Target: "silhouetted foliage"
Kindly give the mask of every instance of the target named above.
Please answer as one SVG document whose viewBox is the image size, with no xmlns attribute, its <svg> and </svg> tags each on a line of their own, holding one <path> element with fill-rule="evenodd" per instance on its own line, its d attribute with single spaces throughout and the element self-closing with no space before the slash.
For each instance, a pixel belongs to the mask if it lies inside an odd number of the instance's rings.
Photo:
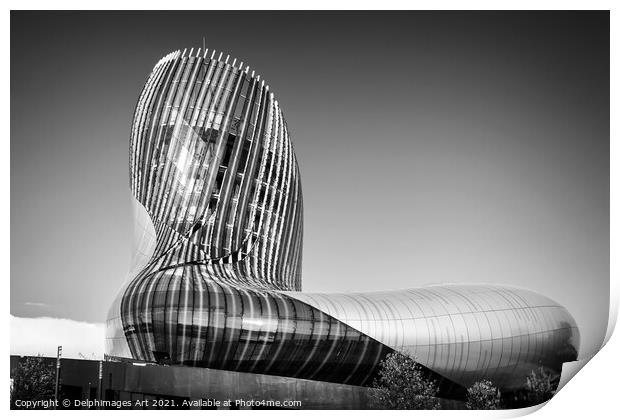
<svg viewBox="0 0 620 420">
<path fill-rule="evenodd" d="M 27 357 L 22 360 L 14 371 L 12 376 L 11 397 L 11 409 L 24 409 L 15 405 L 16 400 L 28 401 L 49 400 L 54 398 L 55 380 L 55 367 L 42 357 Z"/>
<path fill-rule="evenodd" d="M 377 408 L 390 409 L 423 409 L 428 410 L 441 408 L 437 397 L 438 389 L 436 382 L 427 378 L 420 365 L 410 356 L 395 352 L 389 354 L 380 364 L 378 376 L 373 383 L 372 397 Z"/>
<path fill-rule="evenodd" d="M 475 383 L 467 389 L 467 397 L 466 408 L 473 410 L 492 410 L 500 408 L 501 395 L 499 389 L 493 385 L 491 381 L 487 380 L 482 380 Z"/>
<path fill-rule="evenodd" d="M 550 372 L 541 367 L 538 369 L 532 371 L 530 375 L 527 376 L 526 381 L 527 398 L 529 403 L 532 405 L 536 405 L 547 401 L 553 397 L 559 385 L 559 375 Z"/>
</svg>

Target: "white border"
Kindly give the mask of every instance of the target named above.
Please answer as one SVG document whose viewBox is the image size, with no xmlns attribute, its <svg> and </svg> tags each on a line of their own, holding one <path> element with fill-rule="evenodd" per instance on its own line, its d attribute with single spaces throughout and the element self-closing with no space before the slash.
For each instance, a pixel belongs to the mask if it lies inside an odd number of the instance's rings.
<svg viewBox="0 0 620 420">
<path fill-rule="evenodd" d="M 483 9 L 514 10 L 532 9 L 537 10 L 557 9 L 564 10 L 611 10 L 611 198 L 611 241 L 610 245 L 611 265 L 611 309 L 605 347 L 587 365 L 578 376 L 567 384 L 542 410 L 534 410 L 533 418 L 583 418 L 587 416 L 608 418 L 617 412 L 616 382 L 618 377 L 618 355 L 620 351 L 620 342 L 617 335 L 611 336 L 618 315 L 618 280 L 620 273 L 617 256 L 620 255 L 618 222 L 614 215 L 620 214 L 618 187 L 620 179 L 618 148 L 618 84 L 615 75 L 619 74 L 618 57 L 619 33 L 616 1 L 535 1 L 527 0 L 516 2 L 468 1 L 419 2 L 383 1 L 379 3 L 366 1 L 332 1 L 318 0 L 311 2 L 257 1 L 241 0 L 230 2 L 183 1 L 183 3 L 157 0 L 138 2 L 112 0 L 105 2 L 58 1 L 53 3 L 42 1 L 10 1 L 2 19 L 4 52 L 10 51 L 10 9 L 23 10 L 49 10 L 52 5 L 57 9 L 112 10 L 126 10 L 150 8 L 164 10 L 196 10 L 208 7 L 215 10 L 272 9 L 320 9 L 335 10 L 355 8 L 366 9 L 472 10 Z M 351 418 L 385 415 L 410 419 L 412 415 L 423 418 L 502 418 L 519 416 L 533 411 L 532 409 L 495 412 L 440 411 L 436 412 L 396 412 L 382 413 L 345 411 L 316 413 L 309 411 L 294 412 L 294 417 L 311 418 L 332 414 Z M 2 243 L 0 253 L 6 275 L 5 290 L 9 288 L 10 240 L 10 206 L 5 204 L 0 207 L 2 212 L 1 231 L 5 239 Z M 3 96 L 2 115 L 5 122 L 4 127 L 10 127 L 10 66 L 5 64 L 2 68 L 3 76 L 2 92 Z M 10 187 L 10 143 L 8 134 L 3 142 L 1 177 L 6 197 Z M 217 415 L 272 418 L 276 417 L 289 418 L 292 413 L 281 411 L 255 411 L 250 414 L 239 411 L 219 411 Z M 170 417 L 170 412 L 139 412 L 119 411 L 112 416 L 129 416 Z M 59 411 L 46 413 L 51 417 L 83 417 L 84 411 Z M 9 317 L 6 317 L 1 336 L 6 340 L 5 345 L 9 350 Z M 11 411 L 10 415 L 18 417 L 44 416 L 43 412 L 23 412 Z M 92 416 L 108 417 L 110 411 L 91 412 Z M 8 386 L 8 359 L 3 365 L 3 372 Z M 10 308 L 10 293 L 4 293 L 5 308 Z M 8 409 L 8 392 L 7 388 L 4 407 Z M 199 415 L 204 418 L 205 412 Z"/>
</svg>

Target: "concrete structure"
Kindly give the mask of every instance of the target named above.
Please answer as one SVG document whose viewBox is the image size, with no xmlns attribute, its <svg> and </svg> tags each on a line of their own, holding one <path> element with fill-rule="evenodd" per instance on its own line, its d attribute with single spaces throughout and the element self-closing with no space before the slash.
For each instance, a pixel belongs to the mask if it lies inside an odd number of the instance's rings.
<svg viewBox="0 0 620 420">
<path fill-rule="evenodd" d="M 121 407 L 135 409 L 150 408 L 173 409 L 355 409 L 372 408 L 368 388 L 355 386 L 265 375 L 211 369 L 104 361 L 101 380 L 99 378 L 99 361 L 71 359 L 62 359 L 60 380 L 61 386 L 60 400 L 67 398 L 71 401 L 70 409 L 86 409 L 89 405 L 77 405 L 75 401 L 92 401 L 91 409 L 103 406 L 95 402 L 101 394 L 101 400 L 109 402 L 134 402 Z M 11 355 L 11 375 L 24 358 Z M 56 358 L 45 358 L 52 370 L 55 366 Z M 148 408 L 136 405 L 138 400 L 150 402 Z M 152 401 L 160 401 L 161 406 L 157 407 Z M 230 406 L 224 404 L 228 400 L 232 401 Z M 116 407 L 103 405 L 109 410 Z"/>
</svg>

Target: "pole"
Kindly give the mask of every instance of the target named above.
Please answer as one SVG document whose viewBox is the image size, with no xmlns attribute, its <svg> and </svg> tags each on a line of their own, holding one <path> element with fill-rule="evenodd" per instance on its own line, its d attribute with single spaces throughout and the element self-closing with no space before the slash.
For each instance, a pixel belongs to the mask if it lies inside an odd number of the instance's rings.
<svg viewBox="0 0 620 420">
<path fill-rule="evenodd" d="M 98 380 L 99 378 L 98 385 L 98 398 L 100 405 L 99 403 L 98 409 L 101 409 L 102 397 L 102 388 L 103 368 L 103 362 L 101 359 L 99 362 L 99 367 Z"/>
<path fill-rule="evenodd" d="M 56 409 L 58 404 L 59 379 L 60 369 L 60 360 L 62 353 L 62 346 L 58 346 L 57 350 L 56 371 L 55 389 L 54 396 L 55 403 L 54 405 L 54 409 Z"/>
</svg>

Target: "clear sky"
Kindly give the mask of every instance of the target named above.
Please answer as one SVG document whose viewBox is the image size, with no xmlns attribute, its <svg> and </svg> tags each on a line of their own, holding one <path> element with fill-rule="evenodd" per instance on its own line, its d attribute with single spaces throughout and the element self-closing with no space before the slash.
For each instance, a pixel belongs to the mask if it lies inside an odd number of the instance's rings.
<svg viewBox="0 0 620 420">
<path fill-rule="evenodd" d="M 609 14 L 605 12 L 571 13 L 471 13 L 147 12 L 121 13 L 11 12 L 11 314 L 17 317 L 53 317 L 101 324 L 128 270 L 131 251 L 132 223 L 128 174 L 129 134 L 133 109 L 147 76 L 158 59 L 172 50 L 202 46 L 203 35 L 208 46 L 245 62 L 265 78 L 279 100 L 288 123 L 301 170 L 305 208 L 303 286 L 304 291 L 363 291 L 414 287 L 434 283 L 498 283 L 526 287 L 551 297 L 568 308 L 582 330 L 582 356 L 598 349 L 606 329 L 609 295 Z"/>
</svg>

